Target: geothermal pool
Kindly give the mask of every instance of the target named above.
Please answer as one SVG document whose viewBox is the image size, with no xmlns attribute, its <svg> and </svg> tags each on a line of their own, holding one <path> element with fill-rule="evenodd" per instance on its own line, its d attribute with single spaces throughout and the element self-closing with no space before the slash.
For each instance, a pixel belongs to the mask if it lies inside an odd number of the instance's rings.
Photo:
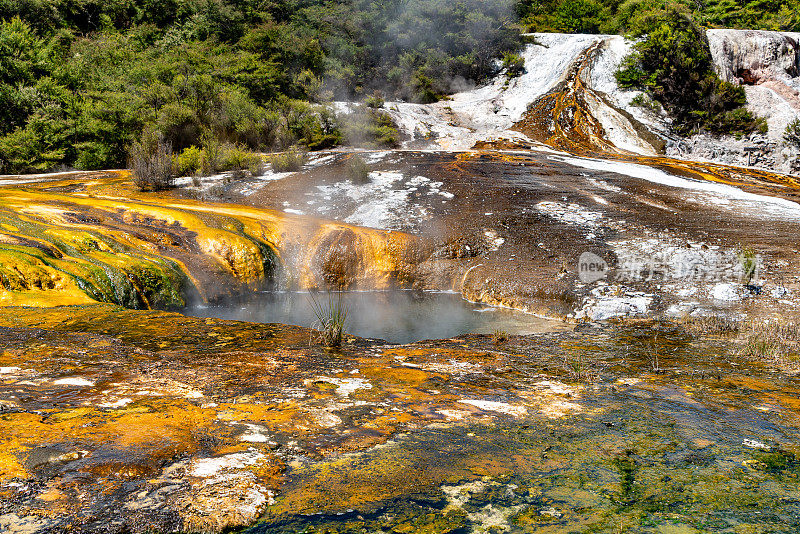
<svg viewBox="0 0 800 534">
<path fill-rule="evenodd" d="M 471 333 L 487 334 L 499 331 L 520 335 L 566 329 L 566 324 L 514 310 L 483 305 L 466 301 L 458 293 L 403 290 L 386 291 L 348 291 L 340 293 L 349 313 L 344 331 L 355 336 L 381 339 L 394 343 L 406 343 L 428 339 L 445 339 Z M 313 310 L 313 297 L 324 307 L 333 298 L 331 293 L 317 293 L 313 295 L 308 292 L 261 292 L 251 301 L 243 304 L 239 302 L 220 306 L 193 306 L 183 311 L 191 316 L 263 323 L 278 323 L 309 327 L 316 327 L 317 320 Z"/>
</svg>

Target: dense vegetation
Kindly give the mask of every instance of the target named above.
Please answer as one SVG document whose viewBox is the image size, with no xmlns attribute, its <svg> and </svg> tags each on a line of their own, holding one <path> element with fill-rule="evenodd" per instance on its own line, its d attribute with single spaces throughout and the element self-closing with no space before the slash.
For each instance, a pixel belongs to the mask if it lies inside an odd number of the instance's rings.
<svg viewBox="0 0 800 534">
<path fill-rule="evenodd" d="M 709 0 L 702 2 L 682 0 L 522 0 L 517 6 L 518 15 L 529 31 L 546 31 L 625 34 L 638 40 L 633 53 L 627 57 L 616 77 L 621 86 L 644 90 L 650 99 L 658 102 L 672 116 L 675 130 L 684 135 L 702 130 L 720 134 L 742 134 L 765 129 L 765 123 L 752 116 L 744 107 L 745 95 L 742 88 L 722 81 L 714 73 L 704 29 L 709 26 L 794 31 L 800 30 L 800 4 L 793 0 Z M 647 98 L 639 100 L 645 105 Z"/>
<path fill-rule="evenodd" d="M 632 36 L 640 39 L 634 46 L 634 52 L 626 58 L 617 74 L 617 79 L 622 87 L 631 87 L 645 90 L 650 97 L 658 101 L 673 119 L 673 125 L 676 132 L 686 135 L 701 129 L 715 133 L 723 134 L 727 133 L 739 135 L 766 128 L 766 123 L 753 117 L 745 108 L 746 98 L 743 88 L 721 80 L 714 71 L 705 32 L 692 18 L 690 13 L 680 4 L 654 5 L 631 18 Z"/>
<path fill-rule="evenodd" d="M 356 125 L 343 125 L 324 104 L 335 97 L 360 99 L 378 89 L 390 97 L 429 102 L 468 83 L 478 82 L 495 73 L 498 59 L 519 47 L 519 29 L 512 23 L 513 13 L 506 2 L 478 0 L 381 0 L 0 0 L 0 172 L 23 172 L 68 166 L 87 169 L 125 166 L 132 143 L 156 132 L 176 151 L 201 145 L 201 138 L 212 136 L 220 142 L 264 149 L 302 144 L 312 150 L 335 145 L 349 138 L 364 139 L 376 144 L 396 142 L 385 117 L 378 111 L 360 114 Z"/>
<path fill-rule="evenodd" d="M 800 31 L 800 4 L 794 0 L 706 0 L 702 1 L 674 0 L 521 0 L 515 5 L 522 24 L 531 32 L 634 34 L 644 30 L 640 25 L 642 15 L 653 9 L 660 10 L 677 8 L 689 15 L 692 20 L 700 26 L 783 31 Z"/>
<path fill-rule="evenodd" d="M 381 108 L 382 97 L 428 102 L 483 80 L 505 66 L 510 76 L 521 73 L 519 23 L 533 31 L 617 32 L 643 38 L 618 75 L 622 84 L 643 89 L 674 116 L 679 131 L 745 132 L 760 126 L 742 107 L 742 90 L 719 81 L 712 71 L 702 28 L 711 25 L 791 30 L 800 30 L 800 5 L 791 0 L 709 0 L 701 4 L 683 0 L 273 0 L 0 0 L 0 172 L 24 172 L 69 167 L 84 169 L 119 167 L 128 164 L 132 149 L 156 137 L 180 154 L 185 166 L 213 167 L 215 146 L 226 146 L 232 155 L 241 149 L 280 149 L 300 145 L 312 150 L 344 143 L 390 146 L 398 141 L 397 131 Z M 326 103 L 335 98 L 364 101 L 348 121 L 336 116 Z"/>
</svg>

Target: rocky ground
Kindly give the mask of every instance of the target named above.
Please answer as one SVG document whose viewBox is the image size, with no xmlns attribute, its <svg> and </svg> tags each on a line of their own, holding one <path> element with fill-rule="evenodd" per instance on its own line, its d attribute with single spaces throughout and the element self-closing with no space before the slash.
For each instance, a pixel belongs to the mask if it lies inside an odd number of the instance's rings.
<svg viewBox="0 0 800 534">
<path fill-rule="evenodd" d="M 0 523 L 6 532 L 215 532 L 256 523 L 253 532 L 362 532 L 417 532 L 565 530 L 587 528 L 661 532 L 669 524 L 686 531 L 797 530 L 800 515 L 797 383 L 759 363 L 742 361 L 733 345 L 722 339 L 697 339 L 681 328 L 655 324 L 586 328 L 575 331 L 501 340 L 480 336 L 396 346 L 349 338 L 340 350 L 330 351 L 309 342 L 310 332 L 301 328 L 186 318 L 176 314 L 124 310 L 106 305 L 37 310 L 4 309 L 1 315 L 0 392 L 3 428 L 0 461 Z"/>
<path fill-rule="evenodd" d="M 795 238 L 800 212 L 785 176 L 753 173 L 746 175 L 736 168 L 684 163 L 659 158 L 609 161 L 552 153 L 512 151 L 438 152 L 395 152 L 332 153 L 324 164 L 311 164 L 305 171 L 273 181 L 233 183 L 216 192 L 219 200 L 303 214 L 314 213 L 395 233 L 407 232 L 417 238 L 418 260 L 403 282 L 416 288 L 457 290 L 469 299 L 513 307 L 560 319 L 603 319 L 639 315 L 673 316 L 778 311 L 792 317 L 797 284 Z M 599 255 L 615 270 L 600 280 L 585 284 L 579 277 L 579 256 L 586 251 Z M 742 253 L 746 250 L 757 256 L 760 267 L 757 280 L 749 291 L 742 282 Z M 371 173 L 365 183 L 354 183 L 344 176 L 349 157 L 367 160 Z M 188 190 L 178 194 L 197 195 Z"/>
</svg>

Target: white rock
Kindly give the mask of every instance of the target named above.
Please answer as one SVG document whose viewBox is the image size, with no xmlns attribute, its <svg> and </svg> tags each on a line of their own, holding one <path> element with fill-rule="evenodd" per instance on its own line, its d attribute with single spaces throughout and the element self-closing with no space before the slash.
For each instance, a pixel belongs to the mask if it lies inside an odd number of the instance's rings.
<svg viewBox="0 0 800 534">
<path fill-rule="evenodd" d="M 78 386 L 93 386 L 94 382 L 84 378 L 78 377 L 70 377 L 66 378 L 58 379 L 53 381 L 53 384 L 57 385 Z"/>
</svg>

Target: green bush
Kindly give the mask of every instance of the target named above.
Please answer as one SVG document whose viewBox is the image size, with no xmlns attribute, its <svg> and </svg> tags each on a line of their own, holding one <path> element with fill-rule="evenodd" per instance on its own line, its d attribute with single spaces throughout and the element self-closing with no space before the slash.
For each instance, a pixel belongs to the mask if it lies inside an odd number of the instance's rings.
<svg viewBox="0 0 800 534">
<path fill-rule="evenodd" d="M 414 76 L 411 83 L 412 93 L 414 101 L 424 104 L 433 103 L 439 101 L 443 95 L 443 91 L 439 90 L 435 87 L 435 80 L 421 71 L 417 71 Z"/>
<path fill-rule="evenodd" d="M 375 109 L 381 108 L 384 106 L 385 102 L 384 98 L 380 94 L 379 92 L 375 92 L 373 95 L 369 96 L 365 99 L 364 103 L 367 107 Z"/>
<path fill-rule="evenodd" d="M 788 124 L 784 132 L 783 138 L 786 144 L 793 146 L 800 149 L 800 119 L 796 119 Z"/>
<path fill-rule="evenodd" d="M 369 182 L 369 167 L 363 158 L 358 155 L 351 155 L 348 159 L 346 165 L 346 174 L 348 179 L 355 184 L 364 184 Z"/>
<path fill-rule="evenodd" d="M 517 54 L 511 53 L 506 53 L 503 58 L 503 69 L 505 70 L 507 78 L 514 78 L 519 76 L 525 72 L 525 63 L 523 58 Z"/>
<path fill-rule="evenodd" d="M 305 160 L 305 154 L 295 149 L 292 149 L 282 153 L 272 155 L 270 160 L 273 172 L 294 172 L 302 170 Z"/>
<path fill-rule="evenodd" d="M 261 176 L 265 173 L 266 169 L 265 163 L 263 158 L 259 155 L 255 155 L 256 157 L 252 158 L 248 165 L 247 169 L 248 169 L 252 177 L 256 177 Z"/>
<path fill-rule="evenodd" d="M 202 145 L 203 158 L 202 165 L 202 174 L 210 175 L 222 170 L 222 165 L 223 149 L 222 144 L 216 136 L 209 131 L 205 131 L 200 138 Z"/>
<path fill-rule="evenodd" d="M 659 105 L 651 98 L 644 93 L 640 93 L 631 100 L 631 104 L 654 113 L 657 113 L 659 110 Z"/>
<path fill-rule="evenodd" d="M 240 145 L 227 145 L 222 148 L 221 163 L 221 170 L 249 170 L 253 168 L 259 169 L 263 162 L 261 156 Z"/>
<path fill-rule="evenodd" d="M 382 110 L 372 109 L 365 106 L 358 106 L 349 114 L 342 118 L 345 142 L 350 145 L 371 148 L 391 148 L 399 146 L 400 140 L 400 133 L 397 126 L 389 114 Z"/>
<path fill-rule="evenodd" d="M 570 33 L 597 33 L 602 19 L 601 14 L 602 6 L 593 0 L 566 0 L 559 3 L 553 14 L 552 21 L 554 28 L 561 32 Z"/>
<path fill-rule="evenodd" d="M 176 161 L 178 172 L 180 176 L 186 176 L 195 175 L 201 173 L 204 167 L 204 162 L 206 158 L 206 155 L 204 150 L 193 145 L 187 148 L 186 148 L 177 156 Z"/>
<path fill-rule="evenodd" d="M 702 130 L 718 134 L 740 135 L 764 129 L 763 123 L 743 107 L 746 101 L 743 88 L 720 80 L 714 71 L 705 31 L 693 19 L 690 12 L 683 6 L 671 3 L 660 6 L 651 4 L 649 9 L 632 15 L 628 23 L 632 29 L 632 35 L 640 39 L 634 46 L 633 52 L 625 58 L 616 74 L 617 81 L 621 86 L 643 90 L 653 99 L 659 102 L 673 119 L 673 128 L 680 134 L 687 135 Z"/>
</svg>

